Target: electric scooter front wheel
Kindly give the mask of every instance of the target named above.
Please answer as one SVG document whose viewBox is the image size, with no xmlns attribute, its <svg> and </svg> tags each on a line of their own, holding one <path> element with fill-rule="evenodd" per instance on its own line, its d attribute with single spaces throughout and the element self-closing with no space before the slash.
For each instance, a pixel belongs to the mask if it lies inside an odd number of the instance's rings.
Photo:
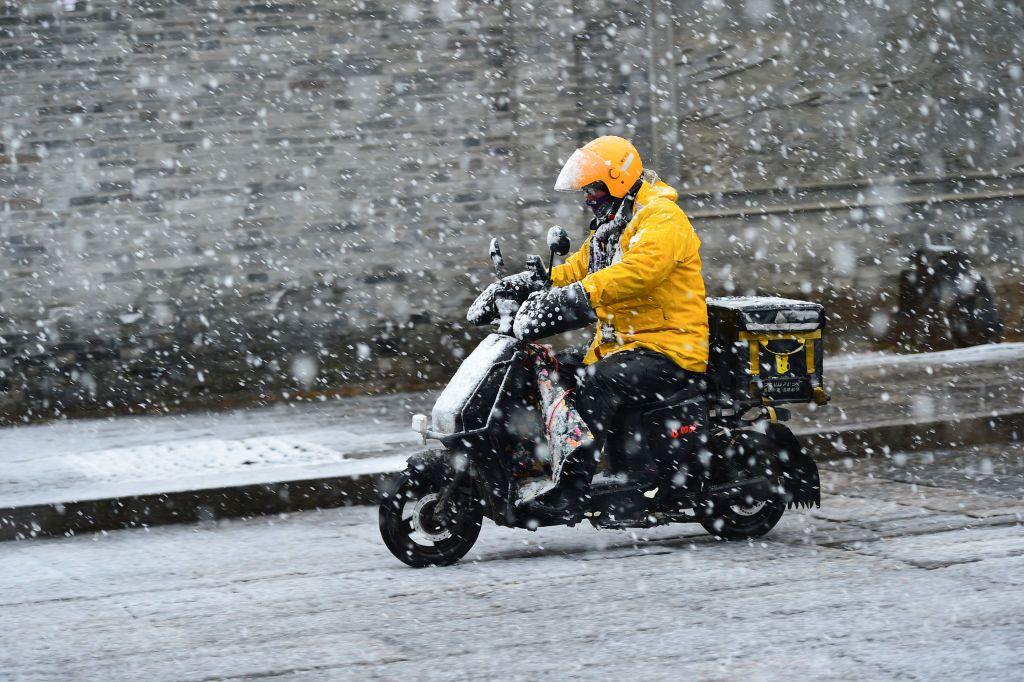
<svg viewBox="0 0 1024 682">
<path fill-rule="evenodd" d="M 444 491 L 451 479 L 439 462 L 426 466 L 410 467 L 395 477 L 382 499 L 379 509 L 379 525 L 383 541 L 395 557 L 414 568 L 454 564 L 469 552 L 479 536 L 483 517 L 483 508 L 478 498 L 470 492 L 457 488 L 451 492 L 445 504 L 443 500 Z"/>
</svg>

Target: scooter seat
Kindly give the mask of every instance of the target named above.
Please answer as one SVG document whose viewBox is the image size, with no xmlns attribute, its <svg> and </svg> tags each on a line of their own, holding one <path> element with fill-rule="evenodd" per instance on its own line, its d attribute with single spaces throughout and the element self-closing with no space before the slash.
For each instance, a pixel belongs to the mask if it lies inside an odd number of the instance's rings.
<svg viewBox="0 0 1024 682">
<path fill-rule="evenodd" d="M 673 405 L 688 400 L 705 393 L 705 388 L 701 385 L 694 386 L 692 383 L 686 382 L 679 390 L 666 397 L 661 399 L 643 403 L 632 407 L 634 409 L 645 412 L 662 407 Z"/>
</svg>

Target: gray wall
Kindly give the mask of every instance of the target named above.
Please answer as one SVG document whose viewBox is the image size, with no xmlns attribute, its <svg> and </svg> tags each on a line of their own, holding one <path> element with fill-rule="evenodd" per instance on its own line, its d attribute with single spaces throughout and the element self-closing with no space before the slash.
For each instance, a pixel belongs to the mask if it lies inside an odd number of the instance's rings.
<svg viewBox="0 0 1024 682">
<path fill-rule="evenodd" d="M 843 4 L 764 0 L 534 3 L 434 1 L 304 3 L 180 1 L 0 3 L 0 407 L 31 416 L 89 409 L 138 409 L 382 386 L 414 386 L 444 378 L 476 331 L 454 325 L 487 273 L 486 238 L 499 235 L 511 261 L 536 250 L 548 224 L 565 224 L 578 241 L 585 218 L 572 199 L 549 190 L 562 158 L 589 136 L 611 132 L 632 136 L 652 165 L 684 191 L 684 203 L 704 241 L 708 285 L 714 293 L 761 291 L 823 298 L 832 307 L 835 334 L 849 348 L 864 348 L 863 332 L 885 306 L 902 258 L 928 234 L 968 247 L 1020 320 L 1024 143 L 1024 16 L 1005 2 L 943 4 L 906 0 Z"/>
</svg>

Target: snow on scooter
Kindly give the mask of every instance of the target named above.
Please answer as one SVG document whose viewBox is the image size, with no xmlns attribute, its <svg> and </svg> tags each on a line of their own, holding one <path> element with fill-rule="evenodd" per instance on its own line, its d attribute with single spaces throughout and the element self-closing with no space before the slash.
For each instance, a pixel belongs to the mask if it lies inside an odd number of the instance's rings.
<svg viewBox="0 0 1024 682">
<path fill-rule="evenodd" d="M 585 519 L 598 528 L 641 528 L 670 523 L 698 522 L 710 533 L 724 539 L 756 538 L 772 530 L 787 507 L 821 505 L 817 466 L 783 422 L 790 416 L 780 403 L 828 402 L 822 382 L 824 310 L 820 304 L 769 297 L 708 299 L 711 342 L 707 386 L 698 396 L 688 389 L 647 404 L 622 409 L 608 429 L 600 470 L 591 484 L 588 501 L 576 518 L 555 521 L 535 518 L 524 503 L 552 486 L 563 458 L 584 439 L 587 427 L 566 396 L 575 378 L 559 376 L 550 349 L 535 340 L 585 326 L 590 320 L 577 320 L 557 309 L 541 314 L 547 324 L 522 323 L 521 295 L 498 296 L 492 321 L 498 325 L 463 362 L 434 405 L 429 423 L 426 415 L 413 416 L 413 429 L 443 445 L 414 455 L 384 491 L 378 512 L 383 542 L 398 559 L 413 567 L 454 564 L 470 550 L 479 535 L 484 515 L 498 525 L 531 529 L 558 523 L 573 525 Z M 548 233 L 550 261 L 569 252 L 569 239 L 560 227 Z M 491 259 L 500 280 L 503 261 L 495 239 L 491 243 Z"/>
</svg>

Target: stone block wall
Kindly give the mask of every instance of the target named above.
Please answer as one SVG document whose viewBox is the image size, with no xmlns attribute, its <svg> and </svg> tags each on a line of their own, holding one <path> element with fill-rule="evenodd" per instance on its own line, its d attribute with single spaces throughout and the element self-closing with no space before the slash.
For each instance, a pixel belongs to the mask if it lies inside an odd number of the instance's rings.
<svg viewBox="0 0 1024 682">
<path fill-rule="evenodd" d="M 1011 300 L 1020 301 L 1022 239 L 1017 180 L 1023 157 L 1021 13 L 1006 3 L 936 3 L 906 0 L 839 5 L 777 0 L 652 0 L 646 3 L 417 0 L 406 2 L 247 2 L 240 0 L 61 1 L 0 3 L 0 412 L 28 418 L 89 410 L 147 410 L 344 390 L 411 387 L 443 380 L 478 333 L 458 324 L 468 303 L 488 278 L 487 238 L 498 235 L 511 262 L 538 251 L 547 226 L 560 222 L 578 242 L 586 218 L 572 200 L 549 190 L 561 162 L 578 143 L 603 132 L 629 135 L 668 180 L 679 185 L 704 241 L 709 287 L 714 292 L 764 291 L 826 297 L 838 312 L 835 331 L 852 348 L 865 343 L 864 326 L 892 283 L 910 246 L 932 233 L 965 245 Z M 827 184 L 889 175 L 933 177 L 933 184 L 869 183 L 851 191 Z M 899 204 L 918 189 L 930 198 L 971 191 L 999 195 L 970 202 L 947 198 Z M 942 178 L 966 174 L 989 175 L 953 187 Z M 896 199 L 894 210 L 874 206 L 878 197 Z M 823 212 L 812 205 L 832 201 L 838 208 Z"/>
</svg>

